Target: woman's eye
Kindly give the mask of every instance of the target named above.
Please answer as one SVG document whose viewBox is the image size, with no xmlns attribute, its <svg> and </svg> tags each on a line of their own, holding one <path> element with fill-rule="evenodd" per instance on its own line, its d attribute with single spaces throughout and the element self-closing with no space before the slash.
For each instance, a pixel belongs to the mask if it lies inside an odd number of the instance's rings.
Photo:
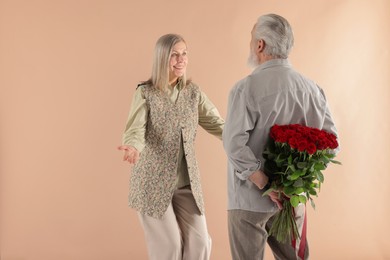
<svg viewBox="0 0 390 260">
<path fill-rule="evenodd" d="M 173 53 L 171 54 L 171 58 L 186 57 L 188 53 L 186 52 L 182 52 L 184 53 L 179 54 L 181 53 Z"/>
</svg>

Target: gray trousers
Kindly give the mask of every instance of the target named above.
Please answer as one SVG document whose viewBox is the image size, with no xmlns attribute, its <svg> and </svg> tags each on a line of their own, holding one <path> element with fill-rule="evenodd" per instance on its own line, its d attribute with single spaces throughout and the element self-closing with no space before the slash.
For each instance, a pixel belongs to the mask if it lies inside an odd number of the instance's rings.
<svg viewBox="0 0 390 260">
<path fill-rule="evenodd" d="M 144 230 L 147 245 L 149 260 L 209 260 L 211 251 L 211 239 L 208 233 L 205 216 L 200 213 L 190 189 L 184 188 L 175 191 L 172 201 L 162 219 L 158 219 L 138 213 L 139 218 Z"/>
<path fill-rule="evenodd" d="M 228 210 L 228 225 L 229 237 L 232 259 L 235 260 L 262 260 L 264 257 L 265 244 L 268 243 L 276 260 L 301 260 L 297 255 L 297 250 L 289 243 L 284 244 L 280 243 L 272 236 L 268 236 L 268 230 L 270 229 L 275 213 L 262 213 L 243 210 Z M 309 250 L 307 242 L 306 244 L 304 260 L 309 259 Z"/>
</svg>

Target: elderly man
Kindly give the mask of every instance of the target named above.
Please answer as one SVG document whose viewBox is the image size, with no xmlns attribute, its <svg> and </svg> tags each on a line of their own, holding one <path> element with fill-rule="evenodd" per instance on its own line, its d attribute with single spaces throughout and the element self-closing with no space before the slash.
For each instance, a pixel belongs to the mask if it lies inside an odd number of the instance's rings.
<svg viewBox="0 0 390 260">
<path fill-rule="evenodd" d="M 330 113 L 324 93 L 315 83 L 294 70 L 287 59 L 294 42 L 293 33 L 289 23 L 285 18 L 274 14 L 260 16 L 253 28 L 248 62 L 254 69 L 251 74 L 238 82 L 231 91 L 229 97 L 227 119 L 223 134 L 223 141 L 228 160 L 228 222 L 230 247 L 233 260 L 263 259 L 265 243 L 269 244 L 276 259 L 284 260 L 288 259 L 308 259 L 308 250 L 307 241 L 302 241 L 294 248 L 290 242 L 285 244 L 278 242 L 275 237 L 267 235 L 273 218 L 281 206 L 275 191 L 267 196 L 262 196 L 269 179 L 263 171 L 264 160 L 262 156 L 269 134 L 270 128 L 275 124 L 300 124 L 325 130 L 337 135 L 336 129 Z M 303 219 L 305 209 L 296 212 L 298 218 Z"/>
</svg>

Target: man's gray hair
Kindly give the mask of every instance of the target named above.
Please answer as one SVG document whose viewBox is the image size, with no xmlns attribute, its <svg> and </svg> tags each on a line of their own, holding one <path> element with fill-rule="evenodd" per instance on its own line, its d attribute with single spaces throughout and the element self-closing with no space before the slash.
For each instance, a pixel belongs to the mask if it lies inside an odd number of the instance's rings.
<svg viewBox="0 0 390 260">
<path fill-rule="evenodd" d="M 259 17 L 255 26 L 254 31 L 254 36 L 256 40 L 264 40 L 265 46 L 264 53 L 273 57 L 274 58 L 280 58 L 287 59 L 294 42 L 294 38 L 292 30 L 290 25 L 286 19 L 278 15 L 274 14 L 268 14 Z"/>
</svg>

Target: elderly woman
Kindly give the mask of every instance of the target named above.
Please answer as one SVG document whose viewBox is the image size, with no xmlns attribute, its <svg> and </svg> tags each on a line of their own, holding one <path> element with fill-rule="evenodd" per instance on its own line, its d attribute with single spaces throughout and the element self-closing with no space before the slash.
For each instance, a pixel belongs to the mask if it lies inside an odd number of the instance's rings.
<svg viewBox="0 0 390 260">
<path fill-rule="evenodd" d="M 215 107 L 198 86 L 186 78 L 186 69 L 188 61 L 188 55 L 186 42 L 180 35 L 168 34 L 159 38 L 155 47 L 152 73 L 151 78 L 138 86 L 134 95 L 128 120 L 123 137 L 123 145 L 118 148 L 124 151 L 123 160 L 135 165 L 130 180 L 129 205 L 137 210 L 140 221 L 144 230 L 150 259 L 166 260 L 185 259 L 210 259 L 211 241 L 207 230 L 199 171 L 195 155 L 194 143 L 198 124 L 211 134 L 221 139 L 224 121 Z"/>
</svg>

